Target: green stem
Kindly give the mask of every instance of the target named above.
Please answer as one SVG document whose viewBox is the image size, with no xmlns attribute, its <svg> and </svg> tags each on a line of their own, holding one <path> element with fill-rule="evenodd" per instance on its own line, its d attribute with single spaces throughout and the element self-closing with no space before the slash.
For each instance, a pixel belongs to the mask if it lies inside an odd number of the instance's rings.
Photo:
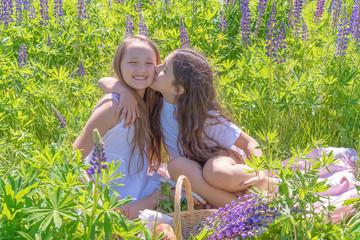
<svg viewBox="0 0 360 240">
<path fill-rule="evenodd" d="M 94 218 L 97 211 L 97 205 L 98 199 L 97 188 L 99 181 L 99 174 L 96 174 L 96 180 L 94 188 L 94 202 L 92 212 L 89 221 L 87 232 L 87 239 L 90 239 L 91 233 L 91 231 L 93 223 Z"/>
</svg>

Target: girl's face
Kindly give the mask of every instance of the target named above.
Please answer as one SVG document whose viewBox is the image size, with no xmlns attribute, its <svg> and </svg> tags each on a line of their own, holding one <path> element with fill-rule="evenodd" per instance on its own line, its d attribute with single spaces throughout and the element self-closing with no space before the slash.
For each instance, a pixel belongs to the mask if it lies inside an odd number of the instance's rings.
<svg viewBox="0 0 360 240">
<path fill-rule="evenodd" d="M 154 50 L 149 46 L 141 42 L 134 41 L 128 44 L 126 48 L 125 53 L 121 61 L 121 72 L 123 80 L 127 83 L 129 87 L 133 88 L 143 95 L 145 91 L 145 88 L 149 87 L 154 80 L 155 72 L 154 66 L 156 65 L 156 54 Z"/>
<path fill-rule="evenodd" d="M 175 102 L 175 98 L 178 94 L 177 93 L 177 88 L 174 84 L 175 76 L 174 78 L 172 59 L 172 55 L 174 54 L 170 54 L 164 61 L 163 64 L 161 64 L 155 67 L 156 75 L 154 80 L 151 86 L 150 87 L 156 91 L 160 92 L 168 103 L 173 103 Z"/>
</svg>

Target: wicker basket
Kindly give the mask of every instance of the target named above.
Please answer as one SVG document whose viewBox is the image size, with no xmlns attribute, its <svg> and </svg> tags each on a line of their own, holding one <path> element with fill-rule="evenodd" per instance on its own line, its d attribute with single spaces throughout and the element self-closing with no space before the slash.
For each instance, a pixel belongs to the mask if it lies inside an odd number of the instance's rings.
<svg viewBox="0 0 360 240">
<path fill-rule="evenodd" d="M 175 212 L 167 214 L 175 219 L 175 234 L 177 240 L 182 240 L 182 232 L 188 231 L 189 229 L 193 229 L 196 225 L 202 221 L 203 221 L 213 213 L 218 211 L 214 209 L 198 210 L 194 210 L 194 203 L 192 195 L 191 186 L 189 181 L 187 177 L 182 175 L 178 178 L 176 186 L 174 204 L 174 208 Z M 183 183 L 185 186 L 186 193 L 188 204 L 187 204 L 189 210 L 180 212 L 181 207 L 180 205 L 181 201 L 181 197 L 182 187 Z"/>
</svg>

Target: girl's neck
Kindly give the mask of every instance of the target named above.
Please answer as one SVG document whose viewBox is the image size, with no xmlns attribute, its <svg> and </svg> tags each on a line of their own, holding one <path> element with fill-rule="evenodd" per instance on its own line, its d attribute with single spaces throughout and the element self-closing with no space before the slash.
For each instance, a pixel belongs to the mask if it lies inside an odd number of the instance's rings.
<svg viewBox="0 0 360 240">
<path fill-rule="evenodd" d="M 139 89 L 135 90 L 137 91 L 141 98 L 143 98 L 145 93 L 145 89 Z"/>
</svg>

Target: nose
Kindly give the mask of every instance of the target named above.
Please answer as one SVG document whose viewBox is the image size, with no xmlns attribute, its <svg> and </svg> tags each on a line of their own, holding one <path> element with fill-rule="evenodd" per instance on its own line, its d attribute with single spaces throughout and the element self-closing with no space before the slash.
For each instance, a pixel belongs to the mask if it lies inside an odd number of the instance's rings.
<svg viewBox="0 0 360 240">
<path fill-rule="evenodd" d="M 158 73 L 162 70 L 162 65 L 157 65 L 159 66 L 155 66 L 155 72 Z"/>
</svg>

